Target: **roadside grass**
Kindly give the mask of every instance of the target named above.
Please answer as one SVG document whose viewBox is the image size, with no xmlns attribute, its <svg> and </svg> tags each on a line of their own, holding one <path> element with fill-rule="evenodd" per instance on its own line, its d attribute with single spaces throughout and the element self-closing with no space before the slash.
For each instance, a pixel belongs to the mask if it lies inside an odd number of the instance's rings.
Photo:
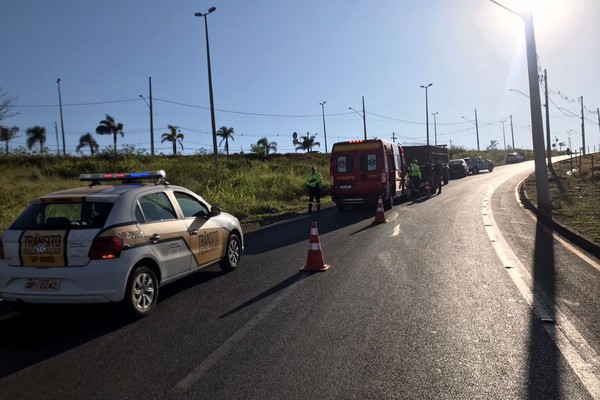
<svg viewBox="0 0 600 400">
<path fill-rule="evenodd" d="M 216 173 L 212 155 L 165 157 L 106 155 L 98 157 L 16 156 L 2 157 L 0 163 L 3 173 L 0 177 L 0 233 L 4 231 L 25 208 L 32 199 L 55 191 L 81 186 L 85 184 L 79 181 L 79 175 L 83 173 L 140 171 L 164 169 L 170 183 L 186 187 L 204 197 L 210 204 L 219 206 L 224 210 L 236 216 L 244 224 L 258 222 L 275 216 L 286 215 L 306 210 L 308 199 L 305 180 L 314 164 L 323 177 L 323 191 L 322 202 L 324 206 L 330 205 L 329 188 L 329 155 L 316 153 L 306 154 L 275 154 L 263 160 L 251 155 L 220 156 L 220 173 Z"/>
<path fill-rule="evenodd" d="M 600 243 L 600 156 L 596 154 L 573 157 L 566 160 L 553 164 L 556 176 L 549 174 L 552 215 L 555 220 L 596 243 Z M 527 194 L 533 204 L 537 206 L 537 196 L 535 182 L 535 175 L 531 175 L 524 183 Z"/>
</svg>

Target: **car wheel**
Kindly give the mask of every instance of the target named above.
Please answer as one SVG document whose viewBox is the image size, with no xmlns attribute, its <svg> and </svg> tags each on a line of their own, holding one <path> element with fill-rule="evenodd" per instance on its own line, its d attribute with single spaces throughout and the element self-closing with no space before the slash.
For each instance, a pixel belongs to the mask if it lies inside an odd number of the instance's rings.
<svg viewBox="0 0 600 400">
<path fill-rule="evenodd" d="M 472 171 L 473 174 L 477 174 L 479 173 L 479 169 L 476 167 L 474 167 Z"/>
<path fill-rule="evenodd" d="M 136 318 L 144 317 L 150 314 L 154 309 L 157 302 L 159 285 L 156 275 L 152 269 L 144 265 L 140 265 L 133 270 L 129 277 L 124 301 L 124 305 L 127 311 Z"/>
<path fill-rule="evenodd" d="M 492 166 L 491 164 L 489 167 L 489 172 L 492 172 L 494 168 L 493 164 Z"/>
<path fill-rule="evenodd" d="M 227 246 L 225 256 L 220 262 L 220 266 L 223 271 L 231 271 L 237 268 L 239 264 L 241 256 L 241 250 L 242 248 L 241 241 L 238 235 L 232 232 L 229 237 L 227 242 Z"/>
</svg>

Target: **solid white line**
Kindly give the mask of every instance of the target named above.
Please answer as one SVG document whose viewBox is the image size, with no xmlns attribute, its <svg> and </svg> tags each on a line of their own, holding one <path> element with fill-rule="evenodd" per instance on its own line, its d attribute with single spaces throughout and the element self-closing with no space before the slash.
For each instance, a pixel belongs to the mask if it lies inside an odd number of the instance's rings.
<svg viewBox="0 0 600 400">
<path fill-rule="evenodd" d="M 600 399 L 600 380 L 598 376 L 600 369 L 600 359 L 596 352 L 555 304 L 551 302 L 548 306 L 555 310 L 555 324 L 543 324 L 545 329 L 591 396 L 595 399 Z M 522 296 L 531 307 L 542 322 L 553 320 L 539 299 L 531 290 L 523 279 L 522 274 L 531 279 L 530 275 L 504 239 L 494 220 L 491 202 L 484 201 L 483 208 L 487 208 L 488 216 L 492 224 L 488 232 L 488 236 L 493 228 L 495 239 L 501 242 L 492 244 L 511 278 Z M 495 191 L 496 187 L 490 187 L 485 195 L 491 197 Z M 577 345 L 576 349 L 573 344 Z"/>
<path fill-rule="evenodd" d="M 306 281 L 307 274 L 305 274 L 285 289 L 255 316 L 243 326 L 218 348 L 205 359 L 191 372 L 175 385 L 171 392 L 175 394 L 183 394 L 223 357 L 239 342 L 261 321 L 267 316 L 295 290 L 299 286 Z"/>
</svg>

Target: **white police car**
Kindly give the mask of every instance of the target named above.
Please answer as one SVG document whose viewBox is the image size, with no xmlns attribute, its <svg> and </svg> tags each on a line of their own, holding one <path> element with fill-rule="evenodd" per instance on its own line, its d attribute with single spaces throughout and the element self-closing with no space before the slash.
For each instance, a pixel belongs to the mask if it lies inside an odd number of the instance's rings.
<svg viewBox="0 0 600 400">
<path fill-rule="evenodd" d="M 0 297 L 16 305 L 31 303 L 93 303 L 120 302 L 137 317 L 148 315 L 155 307 L 160 287 L 217 262 L 226 271 L 235 269 L 239 264 L 243 248 L 243 232 L 236 218 L 207 203 L 202 197 L 183 187 L 171 185 L 164 180 L 166 173 L 162 170 L 136 173 L 82 174 L 79 180 L 92 182 L 89 186 L 55 192 L 34 200 L 6 231 L 0 241 Z M 145 179 L 153 179 L 156 183 L 141 183 Z"/>
</svg>

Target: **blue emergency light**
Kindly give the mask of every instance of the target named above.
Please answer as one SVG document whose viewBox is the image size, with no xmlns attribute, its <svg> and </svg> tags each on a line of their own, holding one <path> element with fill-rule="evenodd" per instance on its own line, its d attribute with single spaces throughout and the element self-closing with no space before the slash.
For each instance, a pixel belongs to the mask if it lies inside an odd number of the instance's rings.
<svg viewBox="0 0 600 400">
<path fill-rule="evenodd" d="M 94 182 L 107 181 L 126 181 L 146 179 L 163 179 L 167 176 L 164 170 L 158 170 L 156 171 L 133 172 L 125 173 L 104 173 L 84 174 L 80 174 L 80 181 L 90 181 Z"/>
</svg>

